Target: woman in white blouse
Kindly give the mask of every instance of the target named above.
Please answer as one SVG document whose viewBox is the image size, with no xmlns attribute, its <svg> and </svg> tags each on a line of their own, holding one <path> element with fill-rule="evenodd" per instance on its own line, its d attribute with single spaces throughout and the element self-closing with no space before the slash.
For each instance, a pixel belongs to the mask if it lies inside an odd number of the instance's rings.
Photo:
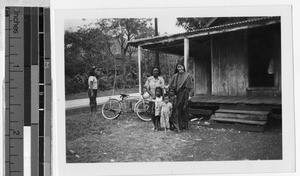
<svg viewBox="0 0 300 176">
<path fill-rule="evenodd" d="M 153 67 L 152 70 L 152 76 L 148 77 L 144 86 L 145 90 L 151 95 L 150 100 L 154 100 L 156 98 L 155 95 L 155 90 L 157 87 L 161 87 L 164 91 L 165 86 L 165 82 L 163 78 L 163 77 L 160 76 L 160 71 L 159 67 Z M 150 101 L 149 105 L 152 121 L 154 126 L 153 129 L 154 131 L 156 123 L 155 114 L 155 109 L 154 102 L 152 101 Z"/>
</svg>

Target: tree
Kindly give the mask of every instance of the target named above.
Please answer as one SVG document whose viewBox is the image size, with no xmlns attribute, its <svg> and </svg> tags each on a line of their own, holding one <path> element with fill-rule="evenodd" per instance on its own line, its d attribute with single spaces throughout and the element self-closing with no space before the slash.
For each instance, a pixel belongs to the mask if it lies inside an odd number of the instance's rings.
<svg viewBox="0 0 300 176">
<path fill-rule="evenodd" d="M 95 24 L 97 25 L 99 29 L 103 30 L 107 36 L 111 36 L 113 41 L 114 39 L 117 44 L 118 44 L 118 48 L 120 56 L 120 59 L 123 67 L 122 72 L 123 77 L 126 81 L 127 70 L 126 72 L 126 67 L 127 65 L 131 65 L 131 58 L 133 51 L 137 52 L 136 51 L 129 47 L 128 42 L 135 39 L 148 37 L 153 36 L 154 32 L 151 22 L 152 19 L 125 18 L 123 19 L 99 19 L 97 23 Z M 126 55 L 129 55 L 129 59 L 127 59 Z"/>
<path fill-rule="evenodd" d="M 209 27 L 222 25 L 232 23 L 248 20 L 260 18 L 262 17 L 219 17 L 217 18 L 177 18 L 177 20 L 176 25 L 184 27 L 187 31 L 191 31 L 201 29 L 207 27 L 207 24 Z"/>
<path fill-rule="evenodd" d="M 199 29 L 206 27 L 204 26 L 213 18 L 177 18 L 176 26 L 177 24 L 177 26 L 181 26 L 188 31 L 198 30 Z"/>
<path fill-rule="evenodd" d="M 103 33 L 100 29 L 88 26 L 84 26 L 75 31 L 65 31 L 65 59 L 66 89 L 70 93 L 74 93 L 82 91 L 85 91 L 86 85 L 85 81 L 87 78 L 87 74 L 91 67 L 91 66 L 95 66 L 102 69 L 98 70 L 109 76 L 111 68 L 115 68 L 114 65 L 114 56 L 111 52 L 111 50 L 113 43 L 110 38 Z M 111 79 L 107 76 L 105 77 L 101 77 L 100 81 L 102 81 L 104 86 L 111 85 L 107 83 Z M 106 87 L 102 88 L 106 90 Z M 80 86 L 78 85 L 83 84 Z"/>
<path fill-rule="evenodd" d="M 137 62 L 135 64 L 137 49 L 128 45 L 127 41 L 154 35 L 151 22 L 151 19 L 99 19 L 96 24 L 86 25 L 80 27 L 75 31 L 65 31 L 65 56 L 66 88 L 66 93 L 75 93 L 85 91 L 87 85 L 85 81 L 87 78 L 87 74 L 92 65 L 98 67 L 100 72 L 99 79 L 99 88 L 103 90 L 111 89 L 114 85 L 117 88 L 124 88 L 130 86 L 136 85 L 137 81 Z"/>
</svg>

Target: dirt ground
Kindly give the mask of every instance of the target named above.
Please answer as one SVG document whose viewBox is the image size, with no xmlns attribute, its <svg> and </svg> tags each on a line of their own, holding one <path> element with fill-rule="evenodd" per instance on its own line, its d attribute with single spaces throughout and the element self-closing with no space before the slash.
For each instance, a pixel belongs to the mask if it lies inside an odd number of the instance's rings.
<svg viewBox="0 0 300 176">
<path fill-rule="evenodd" d="M 137 116 L 131 113 L 123 114 L 118 118 L 114 120 L 107 120 L 102 117 L 100 111 L 97 118 L 89 116 L 89 110 L 85 107 L 84 109 L 70 110 L 66 114 L 67 162 L 72 163 L 112 162 L 136 162 L 175 161 L 219 161 L 242 160 L 278 160 L 282 159 L 282 135 L 280 122 L 272 122 L 265 128 L 264 132 L 258 132 L 240 131 L 236 129 L 228 128 L 213 128 L 209 125 L 203 125 L 205 121 L 196 121 L 190 122 L 189 131 L 182 132 L 178 133 L 173 131 L 163 132 L 165 131 L 151 131 L 152 123 L 139 120 Z"/>
</svg>

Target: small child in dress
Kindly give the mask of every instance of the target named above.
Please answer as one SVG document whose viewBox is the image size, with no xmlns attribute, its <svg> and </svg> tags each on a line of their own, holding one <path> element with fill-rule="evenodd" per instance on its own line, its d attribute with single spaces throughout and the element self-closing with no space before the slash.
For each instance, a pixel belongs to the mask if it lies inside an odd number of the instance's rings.
<svg viewBox="0 0 300 176">
<path fill-rule="evenodd" d="M 173 110 L 172 111 L 169 123 L 170 123 L 170 129 L 173 130 L 178 129 L 176 130 L 180 131 L 178 125 L 177 123 L 176 125 L 177 113 L 177 108 L 176 110 L 177 102 L 177 97 L 175 93 L 175 87 L 170 87 L 168 92 L 169 98 L 170 103 L 172 103 Z"/>
<path fill-rule="evenodd" d="M 163 100 L 163 89 L 160 87 L 156 87 L 155 92 L 155 97 L 154 101 L 155 105 L 155 112 L 153 121 L 154 125 L 154 129 L 155 131 L 159 130 L 160 117 L 161 113 L 161 103 Z"/>
<path fill-rule="evenodd" d="M 169 97 L 169 101 L 172 103 L 173 107 L 176 106 L 177 97 L 175 93 L 175 88 L 174 87 L 170 87 L 168 93 Z"/>
<path fill-rule="evenodd" d="M 163 102 L 161 104 L 161 114 L 160 121 L 162 130 L 167 131 L 169 131 L 170 128 L 169 119 L 172 113 L 172 108 L 173 108 L 171 103 L 169 101 L 169 97 L 166 95 L 165 94 Z"/>
</svg>

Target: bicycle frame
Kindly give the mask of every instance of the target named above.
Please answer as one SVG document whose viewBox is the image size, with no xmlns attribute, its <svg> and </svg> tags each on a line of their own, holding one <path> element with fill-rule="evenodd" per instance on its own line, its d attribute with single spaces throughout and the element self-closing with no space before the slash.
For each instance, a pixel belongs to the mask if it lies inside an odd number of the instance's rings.
<svg viewBox="0 0 300 176">
<path fill-rule="evenodd" d="M 136 102 L 134 108 L 134 112 L 137 112 L 137 106 L 139 102 L 143 102 L 144 105 L 145 100 L 143 96 L 144 95 L 140 95 L 140 99 Z"/>
<path fill-rule="evenodd" d="M 136 112 L 135 109 L 135 108 L 138 101 L 139 103 L 140 99 L 133 105 L 131 101 L 130 102 L 130 98 L 132 98 L 132 96 L 124 97 L 123 96 L 123 99 L 121 95 L 121 100 L 117 100 L 120 102 L 121 106 L 121 112 L 129 112 L 133 111 L 131 112 Z M 128 104 L 132 107 L 126 107 L 129 105 L 126 104 Z"/>
<path fill-rule="evenodd" d="M 144 121 L 149 121 L 152 119 L 147 115 L 149 106 L 148 104 L 150 100 L 146 99 L 141 95 L 140 97 L 128 96 L 124 96 L 124 94 L 121 94 L 121 99 L 111 98 L 105 103 L 104 104 L 102 108 L 102 114 L 104 118 L 111 120 L 117 118 L 120 114 L 129 112 L 131 113 L 135 113 L 138 117 L 140 119 Z M 114 106 L 118 103 L 117 107 L 111 108 L 110 102 L 114 102 L 115 103 Z M 135 100 L 136 102 L 134 103 L 130 100 Z"/>
</svg>

